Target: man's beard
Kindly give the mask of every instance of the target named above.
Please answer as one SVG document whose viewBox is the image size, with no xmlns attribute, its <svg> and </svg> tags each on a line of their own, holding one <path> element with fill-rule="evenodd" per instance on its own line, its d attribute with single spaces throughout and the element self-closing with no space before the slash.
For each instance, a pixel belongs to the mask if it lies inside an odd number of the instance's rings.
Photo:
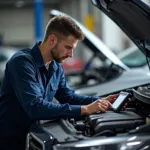
<svg viewBox="0 0 150 150">
<path fill-rule="evenodd" d="M 59 63 L 63 63 L 66 58 L 69 58 L 67 57 L 62 57 L 56 58 L 55 56 L 54 60 Z"/>
<path fill-rule="evenodd" d="M 58 54 L 57 51 L 57 45 L 51 50 L 51 54 L 54 60 L 59 63 L 63 63 L 66 58 L 69 58 L 66 56 L 60 57 L 56 54 Z"/>
</svg>

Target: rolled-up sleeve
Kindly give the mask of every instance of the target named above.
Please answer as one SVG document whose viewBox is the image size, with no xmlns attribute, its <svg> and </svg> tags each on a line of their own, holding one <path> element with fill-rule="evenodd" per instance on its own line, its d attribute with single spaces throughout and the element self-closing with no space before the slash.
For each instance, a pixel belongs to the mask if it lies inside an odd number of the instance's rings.
<svg viewBox="0 0 150 150">
<path fill-rule="evenodd" d="M 37 81 L 36 74 L 36 68 L 32 62 L 29 58 L 23 56 L 19 56 L 14 59 L 7 64 L 11 82 L 16 95 L 23 109 L 29 117 L 30 119 L 35 120 L 40 120 L 56 118 L 61 117 L 70 117 L 79 116 L 81 112 L 81 106 L 77 104 L 75 105 L 71 105 L 66 102 L 67 103 L 61 104 L 57 104 L 50 102 L 49 102 L 44 99 L 40 89 L 39 84 Z"/>
</svg>

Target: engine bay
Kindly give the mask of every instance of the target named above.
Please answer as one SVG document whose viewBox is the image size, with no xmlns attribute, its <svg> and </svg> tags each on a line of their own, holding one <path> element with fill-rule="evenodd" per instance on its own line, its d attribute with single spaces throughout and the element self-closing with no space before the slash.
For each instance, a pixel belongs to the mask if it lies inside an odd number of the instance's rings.
<svg viewBox="0 0 150 150">
<path fill-rule="evenodd" d="M 74 125 L 75 128 L 83 133 L 83 135 L 90 137 L 108 136 L 116 136 L 117 134 L 126 133 L 131 130 L 134 129 L 139 126 L 145 124 L 145 120 L 143 118 L 132 111 L 125 111 L 118 113 L 111 111 L 107 111 L 107 112 L 99 114 L 96 114 L 90 115 L 83 121 L 76 121 Z"/>
<path fill-rule="evenodd" d="M 73 124 L 73 125 L 77 131 L 81 131 L 83 134 L 84 135 L 89 137 L 92 136 L 96 137 L 99 136 L 115 136 L 118 134 L 122 133 L 126 133 L 133 129 L 142 125 L 147 124 L 149 123 L 150 111 L 150 100 L 149 96 L 150 90 L 150 86 L 146 86 L 142 87 L 139 87 L 135 89 L 131 89 L 126 91 L 130 91 L 132 95 L 131 100 L 132 101 L 128 103 L 128 106 L 125 111 L 118 112 L 118 113 L 111 110 L 109 110 L 105 112 L 101 112 L 99 113 L 86 116 L 85 117 L 84 119 L 80 120 L 77 119 L 77 120 L 73 118 L 69 119 L 69 122 Z"/>
<path fill-rule="evenodd" d="M 122 139 L 122 143 L 128 136 L 135 136 L 140 135 L 149 136 L 150 132 L 150 99 L 148 96 L 149 86 L 145 86 L 143 87 L 136 87 L 138 88 L 128 90 L 132 95 L 131 100 L 128 104 L 127 108 L 123 111 L 117 112 L 112 111 L 114 110 L 109 110 L 105 112 L 100 112 L 95 114 L 82 116 L 78 118 L 69 118 L 53 120 L 49 120 L 45 122 L 41 123 L 41 122 L 32 127 L 27 139 L 28 146 L 33 147 L 31 148 L 37 149 L 37 147 L 42 150 L 42 142 L 44 147 L 47 140 L 47 145 L 52 146 L 59 145 L 63 146 L 65 144 L 71 143 L 76 144 L 73 142 L 81 142 L 89 140 L 96 140 L 97 138 L 102 140 L 108 138 L 115 139 L 117 138 Z M 120 142 L 117 139 L 116 142 Z"/>
</svg>

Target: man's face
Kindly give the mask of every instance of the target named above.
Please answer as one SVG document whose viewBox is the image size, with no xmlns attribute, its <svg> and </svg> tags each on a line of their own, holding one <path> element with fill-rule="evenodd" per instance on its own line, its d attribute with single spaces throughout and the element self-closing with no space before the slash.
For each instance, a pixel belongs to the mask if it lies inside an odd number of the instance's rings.
<svg viewBox="0 0 150 150">
<path fill-rule="evenodd" d="M 62 40 L 58 43 L 56 45 L 51 51 L 51 54 L 54 60 L 59 63 L 63 63 L 65 60 L 65 59 L 73 56 L 73 50 L 76 46 L 78 42 L 78 41 L 75 37 L 71 36 L 68 36 L 66 39 Z"/>
</svg>

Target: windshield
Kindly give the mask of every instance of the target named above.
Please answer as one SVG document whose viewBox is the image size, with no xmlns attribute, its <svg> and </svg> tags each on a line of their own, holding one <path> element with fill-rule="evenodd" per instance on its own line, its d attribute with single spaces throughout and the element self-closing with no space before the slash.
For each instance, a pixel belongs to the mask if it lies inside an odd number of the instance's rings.
<svg viewBox="0 0 150 150">
<path fill-rule="evenodd" d="M 147 65 L 146 57 L 145 56 L 137 47 L 132 47 L 134 48 L 130 48 L 120 53 L 119 53 L 118 57 L 129 67 L 141 67 Z"/>
</svg>

